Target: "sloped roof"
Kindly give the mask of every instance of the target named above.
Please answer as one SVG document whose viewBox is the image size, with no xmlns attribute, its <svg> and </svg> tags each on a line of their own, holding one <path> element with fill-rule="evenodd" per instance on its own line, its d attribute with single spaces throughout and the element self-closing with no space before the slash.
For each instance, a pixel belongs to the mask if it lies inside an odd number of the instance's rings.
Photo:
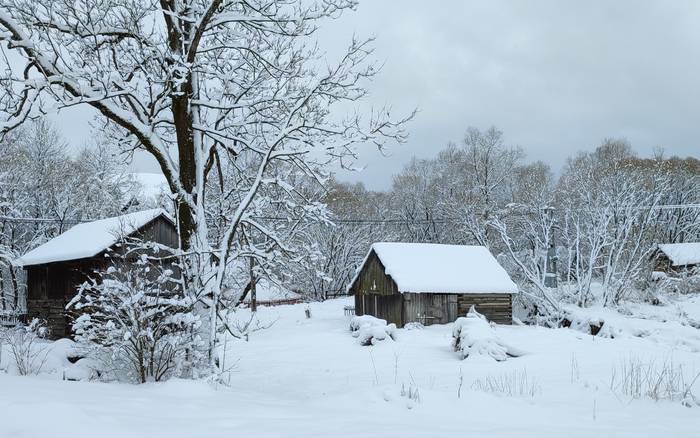
<svg viewBox="0 0 700 438">
<path fill-rule="evenodd" d="M 658 245 L 659 250 L 665 254 L 670 260 L 673 266 L 682 266 L 700 264 L 700 242 L 690 242 L 686 243 L 662 244 Z"/>
<path fill-rule="evenodd" d="M 163 216 L 172 222 L 172 218 L 162 209 L 152 209 L 77 225 L 29 252 L 16 261 L 17 265 L 28 266 L 69 260 L 73 260 L 92 257 L 109 248 L 125 237 L 129 236 L 159 216 Z"/>
<path fill-rule="evenodd" d="M 365 261 L 373 251 L 384 266 L 386 274 L 391 276 L 400 292 L 423 293 L 485 294 L 508 293 L 514 294 L 519 291 L 505 270 L 497 261 L 485 246 L 452 245 L 417 243 L 393 243 L 381 242 L 373 244 Z M 362 268 L 362 265 L 351 282 L 349 288 L 355 282 Z"/>
</svg>

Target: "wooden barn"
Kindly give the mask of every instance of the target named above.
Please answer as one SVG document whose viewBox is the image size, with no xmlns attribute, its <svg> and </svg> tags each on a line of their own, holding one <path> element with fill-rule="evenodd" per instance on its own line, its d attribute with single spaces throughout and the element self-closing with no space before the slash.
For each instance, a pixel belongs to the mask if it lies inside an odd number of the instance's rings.
<svg viewBox="0 0 700 438">
<path fill-rule="evenodd" d="M 68 302 L 76 295 L 79 285 L 97 270 L 105 270 L 113 261 L 105 255 L 111 251 L 118 253 L 122 248 L 121 242 L 128 238 L 136 238 L 146 241 L 155 242 L 172 247 L 177 247 L 178 243 L 177 229 L 171 217 L 162 209 L 153 209 L 77 225 L 51 240 L 29 252 L 16 262 L 25 269 L 27 276 L 27 319 L 39 318 L 46 321 L 49 329 L 50 337 L 54 339 L 70 336 L 70 322 L 65 309 Z"/>
<path fill-rule="evenodd" d="M 668 274 L 673 274 L 697 268 L 700 268 L 700 242 L 690 242 L 686 243 L 660 244 L 654 254 L 654 271 L 661 272 Z"/>
<path fill-rule="evenodd" d="M 426 325 L 449 323 L 466 314 L 472 305 L 490 320 L 500 324 L 512 324 L 512 295 L 517 293 L 517 287 L 486 247 L 478 246 L 403 243 L 374 243 L 348 288 L 348 292 L 355 295 L 355 314 L 360 315 L 373 315 L 401 327 L 408 323 L 419 322 Z"/>
</svg>

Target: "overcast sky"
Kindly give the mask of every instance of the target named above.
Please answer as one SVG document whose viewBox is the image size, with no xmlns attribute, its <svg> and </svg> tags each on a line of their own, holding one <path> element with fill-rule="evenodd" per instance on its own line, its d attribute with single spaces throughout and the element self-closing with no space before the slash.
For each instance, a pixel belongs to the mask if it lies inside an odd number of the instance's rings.
<svg viewBox="0 0 700 438">
<path fill-rule="evenodd" d="M 700 4 L 697 0 L 651 1 L 473 0 L 362 0 L 357 12 L 348 14 L 338 21 L 329 23 L 319 36 L 331 55 L 355 33 L 361 36 L 376 35 L 376 55 L 385 65 L 380 75 L 371 85 L 371 102 L 380 105 L 389 102 L 400 115 L 416 107 L 421 111 L 409 127 L 411 136 L 407 144 L 391 148 L 388 158 L 369 147 L 362 148 L 359 162 L 366 170 L 340 178 L 363 182 L 371 189 L 389 188 L 392 176 L 413 156 L 432 157 L 450 141 L 459 141 L 468 126 L 486 128 L 493 124 L 504 131 L 507 143 L 522 146 L 530 160 L 545 160 L 558 170 L 568 156 L 579 150 L 590 150 L 607 137 L 626 137 L 640 154 L 649 155 L 655 146 L 663 146 L 669 154 L 700 157 Z M 72 110 L 57 117 L 64 134 L 74 145 L 89 141 L 88 111 Z M 134 165 L 138 171 L 156 170 L 151 161 L 139 159 Z"/>
</svg>

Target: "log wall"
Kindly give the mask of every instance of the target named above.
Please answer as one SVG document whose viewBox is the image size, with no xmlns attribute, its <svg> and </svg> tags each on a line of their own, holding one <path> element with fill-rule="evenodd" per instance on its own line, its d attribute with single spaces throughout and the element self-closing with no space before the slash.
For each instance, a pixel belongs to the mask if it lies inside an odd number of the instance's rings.
<svg viewBox="0 0 700 438">
<path fill-rule="evenodd" d="M 457 301 L 459 316 L 465 316 L 473 304 L 477 311 L 487 317 L 489 320 L 499 324 L 512 324 L 512 296 L 509 294 L 466 294 L 458 296 Z"/>
</svg>

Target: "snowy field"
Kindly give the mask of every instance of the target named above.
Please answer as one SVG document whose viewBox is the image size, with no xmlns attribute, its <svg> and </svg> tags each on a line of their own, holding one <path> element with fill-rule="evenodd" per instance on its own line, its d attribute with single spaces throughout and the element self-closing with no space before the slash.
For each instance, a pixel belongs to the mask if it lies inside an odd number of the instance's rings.
<svg viewBox="0 0 700 438">
<path fill-rule="evenodd" d="M 201 382 L 179 380 L 158 384 L 137 385 L 62 381 L 60 371 L 29 378 L 0 373 L 0 437 L 69 437 L 73 438 L 241 436 L 260 437 L 431 437 L 454 436 L 523 437 L 697 437 L 700 429 L 700 406 L 687 407 L 680 401 L 658 401 L 626 395 L 622 377 L 632 364 L 679 370 L 690 381 L 700 370 L 700 296 L 662 307 L 640 306 L 629 308 L 638 318 L 603 311 L 599 316 L 606 320 L 606 337 L 594 337 L 575 330 L 517 326 L 496 328 L 499 337 L 526 354 L 500 363 L 485 357 L 470 357 L 461 361 L 451 347 L 452 325 L 397 331 L 397 338 L 364 348 L 351 336 L 343 309 L 347 299 L 311 304 L 312 319 L 304 318 L 305 304 L 259 309 L 261 320 L 275 322 L 271 328 L 252 334 L 250 341 L 228 346 L 236 362 L 228 387 Z M 695 396 L 700 395 L 700 382 L 694 383 Z"/>
</svg>

